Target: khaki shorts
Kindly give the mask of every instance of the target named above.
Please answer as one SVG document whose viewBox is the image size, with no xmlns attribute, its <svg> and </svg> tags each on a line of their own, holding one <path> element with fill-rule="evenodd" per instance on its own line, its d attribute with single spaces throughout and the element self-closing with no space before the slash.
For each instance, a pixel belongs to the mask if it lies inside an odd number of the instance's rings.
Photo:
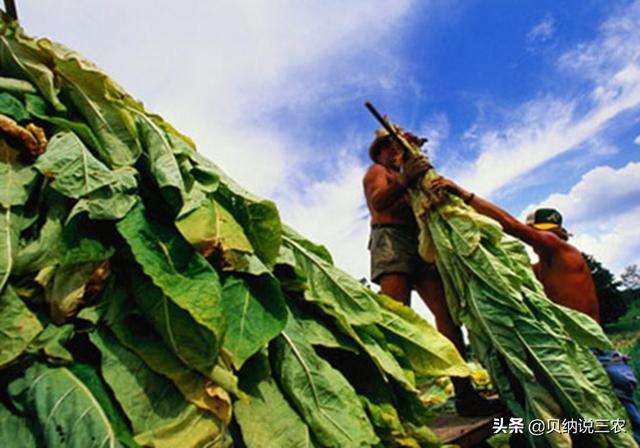
<svg viewBox="0 0 640 448">
<path fill-rule="evenodd" d="M 369 249 L 371 253 L 371 281 L 378 284 L 382 276 L 386 274 L 404 274 L 410 277 L 415 277 L 435 268 L 435 265 L 422 260 L 418 254 L 418 227 L 407 225 L 379 224 L 372 226 L 369 244 Z"/>
</svg>

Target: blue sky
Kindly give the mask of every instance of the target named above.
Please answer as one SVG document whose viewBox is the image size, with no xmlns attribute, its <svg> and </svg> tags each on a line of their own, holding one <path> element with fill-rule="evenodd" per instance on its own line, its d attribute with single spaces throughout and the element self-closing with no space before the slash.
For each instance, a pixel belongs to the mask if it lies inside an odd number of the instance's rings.
<svg viewBox="0 0 640 448">
<path fill-rule="evenodd" d="M 361 0 L 183 1 L 153 1 L 41 0 L 17 2 L 22 22 L 27 33 L 60 41 L 94 61 L 134 96 L 196 140 L 199 149 L 250 190 L 277 201 L 284 220 L 309 237 L 330 247 L 338 265 L 356 277 L 368 276 L 368 218 L 360 184 L 368 163 L 366 150 L 377 125 L 362 105 L 367 99 L 405 128 L 430 137 L 429 153 L 438 170 L 521 217 L 535 205 L 559 206 L 579 248 L 596 256 L 618 274 L 628 264 L 640 263 L 640 14 L 640 1 L 463 1 Z"/>
</svg>

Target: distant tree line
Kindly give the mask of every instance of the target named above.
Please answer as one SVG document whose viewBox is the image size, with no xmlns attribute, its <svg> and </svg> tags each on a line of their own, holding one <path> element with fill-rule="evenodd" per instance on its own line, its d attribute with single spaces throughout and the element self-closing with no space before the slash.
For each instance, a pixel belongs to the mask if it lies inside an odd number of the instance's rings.
<svg viewBox="0 0 640 448">
<path fill-rule="evenodd" d="M 632 265 L 625 268 L 620 280 L 617 280 L 611 271 L 604 266 L 592 256 L 582 253 L 590 269 L 595 284 L 597 296 L 599 300 L 602 323 L 605 324 L 616 322 L 619 318 L 626 314 L 630 307 L 640 299 L 640 271 L 636 265 Z"/>
</svg>

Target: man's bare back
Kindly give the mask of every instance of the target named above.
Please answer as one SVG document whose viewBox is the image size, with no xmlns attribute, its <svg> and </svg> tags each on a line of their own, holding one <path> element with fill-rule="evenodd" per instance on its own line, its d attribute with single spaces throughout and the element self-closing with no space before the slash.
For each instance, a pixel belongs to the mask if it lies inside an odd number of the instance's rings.
<svg viewBox="0 0 640 448">
<path fill-rule="evenodd" d="M 556 240 L 534 248 L 539 257 L 539 262 L 533 266 L 536 276 L 543 286 L 546 294 L 551 300 L 559 304 L 585 313 L 601 324 L 599 309 L 599 304 L 590 270 L 579 250 L 551 232 L 532 229 L 537 232 L 545 232 Z"/>
</svg>

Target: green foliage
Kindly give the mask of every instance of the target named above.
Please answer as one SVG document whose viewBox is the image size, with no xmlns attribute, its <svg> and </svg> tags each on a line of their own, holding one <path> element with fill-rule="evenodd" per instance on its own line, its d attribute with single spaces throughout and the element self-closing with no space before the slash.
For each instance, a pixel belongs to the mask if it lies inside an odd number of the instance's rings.
<svg viewBox="0 0 640 448">
<path fill-rule="evenodd" d="M 414 386 L 415 373 L 468 375 L 468 370 L 452 344 L 410 310 L 376 294 L 335 267 L 327 250 L 283 226 L 275 203 L 252 196 L 196 151 L 192 142 L 159 117 L 148 112 L 88 60 L 56 43 L 26 37 L 16 25 L 0 22 L 0 112 L 42 129 L 49 141 L 42 155 L 26 154 L 22 144 L 0 138 L 0 396 L 0 445 L 43 446 L 212 447 L 245 446 L 435 446 L 439 444 L 425 425 L 427 411 Z M 7 442 L 6 427 L 15 439 Z M 376 387 L 365 387 L 372 376 Z"/>
<path fill-rule="evenodd" d="M 247 393 L 250 399 L 237 401 L 235 405 L 235 412 L 238 423 L 241 427 L 243 440 L 248 448 L 301 448 L 317 446 L 312 440 L 309 428 L 299 415 L 291 407 L 273 377 L 267 356 L 261 352 L 248 361 L 241 371 L 241 386 Z"/>
<path fill-rule="evenodd" d="M 634 264 L 626 267 L 624 271 L 621 275 L 621 279 L 622 287 L 626 290 L 631 290 L 640 291 L 640 271 L 637 265 Z"/>
<path fill-rule="evenodd" d="M 18 122 L 28 120 L 30 116 L 26 109 L 20 101 L 8 92 L 2 92 L 0 95 L 0 114 L 8 116 Z"/>
<path fill-rule="evenodd" d="M 118 343 L 108 331 L 100 330 L 91 333 L 91 340 L 100 350 L 102 357 L 101 369 L 102 374 L 130 421 L 138 443 L 142 445 L 151 444 L 152 446 L 167 447 L 182 446 L 186 444 L 199 445 L 211 440 L 224 439 L 224 425 L 212 414 L 185 402 L 179 390 L 167 379 L 153 372 L 141 359 Z M 172 431 L 173 427 L 183 427 L 180 432 Z M 220 440 L 216 446 L 224 446 L 228 445 Z"/>
<path fill-rule="evenodd" d="M 66 367 L 49 367 L 43 364 L 35 364 L 24 371 L 24 375 L 10 383 L 8 389 L 12 402 L 21 414 L 36 422 L 36 436 L 39 446 L 57 447 L 68 446 L 118 446 L 118 440 L 112 424 L 102 407 L 86 385 Z"/>
<path fill-rule="evenodd" d="M 317 355 L 312 346 L 306 339 L 300 326 L 294 319 L 290 318 L 285 329 L 272 344 L 274 360 L 274 374 L 282 388 L 285 395 L 292 403 L 310 427 L 320 444 L 329 447 L 356 446 L 366 446 L 375 445 L 378 439 L 368 418 L 353 388 L 343 376 L 326 361 Z"/>
<path fill-rule="evenodd" d="M 607 375 L 588 347 L 610 347 L 610 343 L 596 322 L 586 315 L 556 305 L 545 296 L 542 286 L 535 278 L 527 255 L 521 243 L 503 234 L 498 223 L 479 214 L 457 197 L 446 194 L 439 198 L 430 189 L 430 184 L 438 175 L 431 169 L 418 187 L 410 191 L 413 210 L 421 230 L 419 252 L 425 260 L 435 260 L 444 284 L 448 304 L 455 320 L 466 325 L 474 351 L 491 375 L 492 383 L 513 415 L 524 419 L 525 427 L 533 419 L 561 419 L 567 415 L 587 420 L 602 418 L 624 418 L 624 410 L 613 392 Z M 531 446 L 571 446 L 568 434 L 548 433 L 543 437 L 526 436 Z M 591 440 L 600 446 L 634 446 L 629 434 L 595 434 Z"/>
<path fill-rule="evenodd" d="M 35 315 L 29 310 L 10 285 L 7 285 L 0 294 L 0 315 L 2 318 L 0 321 L 0 332 L 3 336 L 0 340 L 0 367 L 4 366 L 20 356 L 30 343 L 42 331 L 42 326 Z"/>
<path fill-rule="evenodd" d="M 117 226 L 118 230 L 125 239 L 136 261 L 145 273 L 132 270 L 132 280 L 134 296 L 140 307 L 177 356 L 183 356 L 185 363 L 195 369 L 204 372 L 212 369 L 225 329 L 224 314 L 220 306 L 221 288 L 218 275 L 202 256 L 194 251 L 174 229 L 147 221 L 143 206 L 139 203 Z"/>
<path fill-rule="evenodd" d="M 228 277 L 223 286 L 222 301 L 228 323 L 224 346 L 229 353 L 235 367 L 239 369 L 246 360 L 257 352 L 284 329 L 287 317 L 284 298 L 275 278 L 265 275 L 253 281 L 253 286 L 240 279 Z"/>
<path fill-rule="evenodd" d="M 583 254 L 586 262 L 590 269 L 595 286 L 600 308 L 600 315 L 603 324 L 614 323 L 627 312 L 627 305 L 619 288 L 621 284 L 610 271 L 592 256 L 587 254 Z"/>
<path fill-rule="evenodd" d="M 36 441 L 34 436 L 29 427 L 25 418 L 12 414 L 0 401 L 0 428 L 3 428 L 0 432 L 0 445 L 8 447 L 11 446 L 18 446 L 24 448 L 36 448 Z"/>
</svg>

